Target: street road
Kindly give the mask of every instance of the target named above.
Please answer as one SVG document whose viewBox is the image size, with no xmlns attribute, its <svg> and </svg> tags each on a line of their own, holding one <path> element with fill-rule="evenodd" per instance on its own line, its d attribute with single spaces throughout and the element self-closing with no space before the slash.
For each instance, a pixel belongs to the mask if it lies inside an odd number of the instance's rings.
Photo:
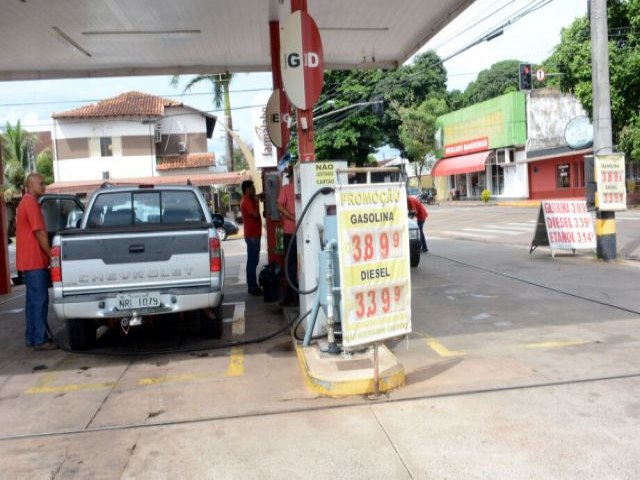
<svg viewBox="0 0 640 480">
<path fill-rule="evenodd" d="M 539 207 L 514 207 L 490 205 L 464 205 L 464 201 L 450 203 L 444 202 L 436 206 L 428 206 L 429 217 L 425 225 L 426 237 L 450 238 L 480 242 L 515 245 L 529 247 L 534 233 Z M 622 258 L 640 261 L 640 209 L 616 213 L 617 243 L 618 255 Z M 595 221 L 595 213 L 591 212 L 592 217 Z"/>
<path fill-rule="evenodd" d="M 200 339 L 186 328 L 174 329 L 160 325 L 124 335 L 116 329 L 102 336 L 95 353 L 33 352 L 23 346 L 24 287 L 17 287 L 11 297 L 0 298 L 0 465 L 5 478 L 152 478 L 455 478 L 635 479 L 640 474 L 640 337 L 639 262 L 597 262 L 589 251 L 552 257 L 544 247 L 529 255 L 528 249 L 537 213 L 536 209 L 487 206 L 431 206 L 427 227 L 430 250 L 412 272 L 412 335 L 387 343 L 406 369 L 406 385 L 375 400 L 360 397 L 340 399 L 319 398 L 304 385 L 290 336 L 284 335 L 259 343 L 229 345 Z M 240 237 L 223 242 L 226 264 L 224 340 L 255 338 L 278 329 L 285 323 L 281 312 L 275 304 L 263 304 L 261 297 L 247 297 L 244 276 L 245 245 Z M 617 226 L 625 246 L 637 241 L 637 212 L 628 212 Z M 51 325 L 61 340 L 62 323 L 52 315 Z"/>
</svg>

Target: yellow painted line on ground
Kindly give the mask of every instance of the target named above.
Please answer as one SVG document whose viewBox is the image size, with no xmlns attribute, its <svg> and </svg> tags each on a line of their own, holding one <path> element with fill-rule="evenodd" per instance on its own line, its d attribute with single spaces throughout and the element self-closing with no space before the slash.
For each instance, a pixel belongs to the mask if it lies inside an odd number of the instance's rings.
<svg viewBox="0 0 640 480">
<path fill-rule="evenodd" d="M 441 357 L 448 357 L 463 356 L 467 353 L 465 351 L 449 350 L 446 346 L 441 343 L 435 338 L 425 333 L 418 332 L 414 332 L 414 333 L 424 338 L 427 345 L 430 348 L 437 354 Z"/>
<path fill-rule="evenodd" d="M 47 385 L 43 386 L 34 386 L 25 391 L 25 394 L 31 395 L 36 394 L 64 393 L 88 390 L 111 389 L 117 382 L 104 382 L 106 383 L 84 384 L 72 384 L 56 386 Z"/>
<path fill-rule="evenodd" d="M 521 347 L 529 349 L 540 349 L 561 348 L 565 347 L 583 345 L 591 342 L 579 340 L 577 341 L 552 341 L 536 343 L 533 343 L 521 345 Z"/>
<path fill-rule="evenodd" d="M 243 375 L 244 371 L 244 359 L 243 348 L 239 347 L 232 347 L 230 354 L 229 365 L 226 373 L 226 377 L 239 376 Z"/>
<path fill-rule="evenodd" d="M 137 384 L 141 386 L 155 385 L 168 383 L 189 381 L 207 378 L 211 375 L 195 374 L 177 374 L 175 375 L 166 375 L 158 377 L 149 377 L 138 380 Z"/>
</svg>

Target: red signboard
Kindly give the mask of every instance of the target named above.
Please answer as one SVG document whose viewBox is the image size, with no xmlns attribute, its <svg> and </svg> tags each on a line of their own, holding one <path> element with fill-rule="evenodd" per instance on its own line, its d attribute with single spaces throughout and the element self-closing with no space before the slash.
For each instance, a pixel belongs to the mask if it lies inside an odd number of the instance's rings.
<svg viewBox="0 0 640 480">
<path fill-rule="evenodd" d="M 446 145 L 444 147 L 444 156 L 447 157 L 463 155 L 476 152 L 484 151 L 489 149 L 489 144 L 488 137 L 483 137 L 454 144 Z"/>
<path fill-rule="evenodd" d="M 318 27 L 310 15 L 302 11 L 295 11 L 287 20 L 281 36 L 281 73 L 285 92 L 291 103 L 301 110 L 311 109 L 318 99 L 323 87 L 324 64 L 322 44 Z"/>
</svg>

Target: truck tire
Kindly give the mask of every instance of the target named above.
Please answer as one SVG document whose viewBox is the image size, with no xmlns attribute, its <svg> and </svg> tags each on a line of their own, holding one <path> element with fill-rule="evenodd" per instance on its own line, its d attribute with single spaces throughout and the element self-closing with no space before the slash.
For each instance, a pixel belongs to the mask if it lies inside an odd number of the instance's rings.
<svg viewBox="0 0 640 480">
<path fill-rule="evenodd" d="M 200 326 L 200 334 L 206 338 L 221 338 L 223 333 L 223 322 L 222 301 L 219 305 L 212 309 L 205 309 L 198 312 Z"/>
<path fill-rule="evenodd" d="M 83 319 L 66 319 L 66 326 L 68 335 L 69 345 L 72 350 L 76 350 L 83 351 L 88 349 L 95 345 L 97 330 L 97 325 L 93 320 Z"/>
<path fill-rule="evenodd" d="M 410 254 L 410 265 L 413 269 L 414 268 L 418 266 L 420 262 L 420 253 L 419 249 L 412 248 Z"/>
</svg>

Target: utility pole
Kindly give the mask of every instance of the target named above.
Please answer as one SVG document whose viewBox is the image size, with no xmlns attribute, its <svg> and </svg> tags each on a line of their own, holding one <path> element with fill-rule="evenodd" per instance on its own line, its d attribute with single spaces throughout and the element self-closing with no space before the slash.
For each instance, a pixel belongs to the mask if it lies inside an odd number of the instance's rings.
<svg viewBox="0 0 640 480">
<path fill-rule="evenodd" d="M 613 153 L 609 67 L 607 5 L 606 0 L 590 0 L 590 20 L 592 59 L 593 116 L 594 136 L 593 145 L 594 157 L 600 154 Z M 597 257 L 604 260 L 612 260 L 616 258 L 616 229 L 614 212 L 601 211 L 596 204 L 596 219 Z"/>
</svg>

